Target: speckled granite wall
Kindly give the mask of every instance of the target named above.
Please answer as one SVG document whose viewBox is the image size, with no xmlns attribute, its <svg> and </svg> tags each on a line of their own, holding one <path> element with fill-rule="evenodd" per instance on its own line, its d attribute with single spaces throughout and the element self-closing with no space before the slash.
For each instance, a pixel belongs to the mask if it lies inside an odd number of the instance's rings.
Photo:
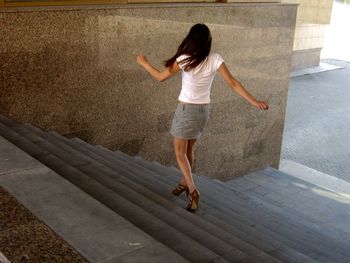
<svg viewBox="0 0 350 263">
<path fill-rule="evenodd" d="M 180 74 L 167 82 L 157 83 L 135 63 L 135 56 L 141 51 L 160 68 L 162 61 L 173 55 L 180 42 L 194 23 L 204 22 L 210 27 L 213 37 L 213 50 L 220 53 L 235 76 L 256 96 L 269 102 L 271 109 L 267 112 L 261 112 L 252 107 L 230 90 L 218 75 L 214 81 L 212 94 L 211 117 L 207 128 L 197 146 L 196 172 L 218 178 L 225 179 L 270 165 L 278 167 L 284 120 L 297 5 L 283 4 L 210 4 L 168 5 L 144 5 L 96 7 L 71 7 L 67 8 L 0 10 L 0 113 L 22 122 L 29 122 L 47 130 L 55 130 L 62 134 L 79 137 L 94 144 L 100 144 L 151 160 L 156 160 L 168 165 L 175 164 L 170 134 L 168 132 L 181 84 Z"/>
</svg>

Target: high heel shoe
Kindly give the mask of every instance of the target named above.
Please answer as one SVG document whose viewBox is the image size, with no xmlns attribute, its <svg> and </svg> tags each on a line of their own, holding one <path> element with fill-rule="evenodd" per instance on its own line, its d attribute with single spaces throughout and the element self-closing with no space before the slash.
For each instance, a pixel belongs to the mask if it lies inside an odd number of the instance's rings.
<svg viewBox="0 0 350 263">
<path fill-rule="evenodd" d="M 199 205 L 199 198 L 200 194 L 198 190 L 196 188 L 194 191 L 189 194 L 189 201 L 188 205 L 186 209 L 191 212 L 196 211 L 194 210 L 198 209 Z"/>
<path fill-rule="evenodd" d="M 181 195 L 185 190 L 188 197 L 189 191 L 189 190 L 187 186 L 181 184 L 177 184 L 179 185 L 172 191 L 173 194 L 177 196 Z"/>
</svg>

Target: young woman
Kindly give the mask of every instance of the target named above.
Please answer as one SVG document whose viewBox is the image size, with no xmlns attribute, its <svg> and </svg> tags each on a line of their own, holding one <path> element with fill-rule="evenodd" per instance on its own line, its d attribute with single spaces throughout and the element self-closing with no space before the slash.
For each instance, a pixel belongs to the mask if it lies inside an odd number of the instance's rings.
<svg viewBox="0 0 350 263">
<path fill-rule="evenodd" d="M 157 69 L 142 55 L 137 55 L 137 62 L 158 81 L 163 81 L 174 75 L 181 70 L 182 74 L 182 89 L 178 99 L 179 100 L 172 123 L 170 132 L 173 136 L 173 144 L 178 165 L 182 173 L 182 176 L 178 185 L 171 193 L 177 196 L 186 191 L 189 198 L 187 210 L 192 211 L 197 210 L 199 203 L 199 192 L 196 187 L 191 173 L 194 161 L 193 147 L 207 123 L 209 116 L 210 93 L 212 82 L 217 71 L 219 72 L 231 89 L 239 94 L 251 104 L 261 110 L 267 110 L 268 106 L 266 102 L 257 100 L 231 75 L 222 58 L 219 54 L 210 52 L 212 39 L 209 28 L 203 24 L 196 24 L 191 28 L 189 33 L 179 46 L 175 55 L 169 59 L 165 61 L 165 68 L 162 72 Z"/>
</svg>

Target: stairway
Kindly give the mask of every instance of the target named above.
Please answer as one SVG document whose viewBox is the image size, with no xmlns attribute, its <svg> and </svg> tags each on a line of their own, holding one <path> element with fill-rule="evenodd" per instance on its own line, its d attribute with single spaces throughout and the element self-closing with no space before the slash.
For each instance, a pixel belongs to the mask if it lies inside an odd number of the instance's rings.
<svg viewBox="0 0 350 263">
<path fill-rule="evenodd" d="M 200 208 L 194 214 L 185 210 L 187 202 L 185 196 L 177 197 L 171 195 L 171 191 L 178 181 L 180 174 L 176 168 L 163 166 L 158 163 L 146 161 L 140 157 L 131 157 L 119 151 L 113 152 L 99 145 L 93 146 L 77 138 L 69 139 L 54 132 L 45 132 L 29 124 L 21 124 L 0 115 L 0 135 L 26 152 L 79 188 L 190 262 L 206 263 L 213 262 L 277 262 L 304 263 L 323 262 L 350 262 L 350 234 L 305 214 L 283 206 L 274 200 L 264 197 L 263 192 L 249 190 L 246 186 L 239 187 L 239 180 L 225 183 L 202 176 L 193 176 L 201 193 Z M 270 168 L 263 172 L 265 177 L 274 172 L 276 177 L 277 170 Z"/>
</svg>

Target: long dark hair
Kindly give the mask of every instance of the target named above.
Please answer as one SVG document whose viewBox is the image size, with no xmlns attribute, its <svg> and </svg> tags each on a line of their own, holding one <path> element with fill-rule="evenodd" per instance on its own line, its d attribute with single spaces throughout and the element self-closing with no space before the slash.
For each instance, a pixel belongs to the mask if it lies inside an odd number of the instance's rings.
<svg viewBox="0 0 350 263">
<path fill-rule="evenodd" d="M 185 65 L 184 70 L 188 71 L 194 68 L 204 61 L 209 54 L 211 49 L 211 45 L 212 39 L 210 31 L 208 27 L 204 24 L 196 24 L 191 27 L 190 31 L 180 45 L 175 55 L 169 59 L 165 61 L 165 66 L 170 67 L 176 60 L 179 56 L 185 54 L 190 56 L 180 62 Z"/>
</svg>

